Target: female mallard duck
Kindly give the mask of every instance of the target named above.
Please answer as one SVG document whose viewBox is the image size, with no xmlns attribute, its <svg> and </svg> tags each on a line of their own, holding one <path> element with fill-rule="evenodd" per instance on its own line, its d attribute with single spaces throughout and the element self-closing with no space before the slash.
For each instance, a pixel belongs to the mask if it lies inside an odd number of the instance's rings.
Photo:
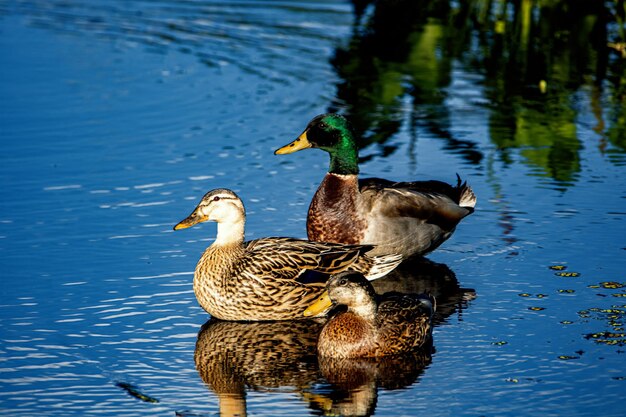
<svg viewBox="0 0 626 417">
<path fill-rule="evenodd" d="M 288 154 L 307 148 L 318 148 L 330 153 L 330 168 L 314 196 L 309 208 L 307 222 L 307 231 L 309 240 L 353 244 L 372 244 L 377 247 L 372 254 L 400 253 L 405 258 L 415 255 L 422 255 L 435 249 L 451 236 L 460 220 L 473 212 L 476 198 L 470 187 L 457 176 L 457 186 L 452 186 L 441 181 L 395 182 L 377 178 L 358 179 L 358 150 L 353 133 L 346 119 L 338 114 L 323 114 L 310 121 L 305 130 L 295 141 L 275 151 L 276 154 Z"/>
<path fill-rule="evenodd" d="M 193 212 L 185 219 L 175 226 L 173 230 L 180 230 L 208 220 L 218 222 L 217 236 L 213 244 L 205 250 L 196 267 L 193 286 L 195 294 L 201 306 L 212 316 L 223 320 L 246 321 L 301 319 L 304 311 L 324 290 L 324 283 L 304 283 L 321 274 L 331 274 L 350 269 L 361 272 L 370 279 L 375 279 L 388 273 L 402 261 L 399 255 L 372 257 L 364 254 L 373 246 L 313 242 L 285 237 L 270 237 L 244 242 L 245 209 L 241 200 L 235 193 L 227 189 L 216 189 L 207 193 Z"/>
<path fill-rule="evenodd" d="M 387 293 L 377 302 L 373 287 L 361 274 L 348 271 L 333 276 L 327 283 L 328 294 L 333 304 L 347 305 L 347 311 L 336 314 L 324 325 L 318 340 L 318 352 L 320 356 L 340 358 L 377 357 L 398 354 L 411 351 L 425 345 L 431 339 L 431 322 L 435 307 L 435 301 L 433 297 L 426 295 Z M 318 308 L 318 302 L 308 308 L 308 314 L 314 315 Z"/>
</svg>

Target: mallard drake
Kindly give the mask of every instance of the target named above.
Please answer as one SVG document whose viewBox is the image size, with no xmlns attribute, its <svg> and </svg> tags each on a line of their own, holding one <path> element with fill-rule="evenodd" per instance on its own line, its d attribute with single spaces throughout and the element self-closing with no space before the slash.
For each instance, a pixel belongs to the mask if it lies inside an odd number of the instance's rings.
<svg viewBox="0 0 626 417">
<path fill-rule="evenodd" d="M 216 189 L 207 193 L 190 215 L 175 226 L 173 230 L 180 230 L 208 220 L 218 222 L 217 236 L 213 244 L 205 250 L 195 269 L 193 288 L 200 305 L 212 316 L 223 320 L 248 321 L 302 319 L 304 310 L 324 291 L 324 282 L 307 283 L 320 274 L 332 274 L 349 269 L 361 272 L 371 279 L 379 278 L 394 269 L 401 261 L 401 255 L 375 256 L 365 255 L 373 246 L 315 242 L 285 237 L 270 237 L 244 242 L 245 209 L 241 200 L 233 191 L 226 189 Z"/>
<path fill-rule="evenodd" d="M 323 357 L 349 358 L 364 357 L 378 357 L 398 354 L 416 349 L 426 344 L 431 339 L 431 322 L 435 307 L 435 301 L 432 296 L 426 295 L 391 293 L 384 294 L 377 302 L 375 292 L 371 284 L 362 274 L 350 271 L 346 271 L 333 276 L 327 283 L 328 296 L 334 304 L 347 306 L 347 310 L 334 315 L 323 327 L 318 340 L 318 354 Z M 306 312 L 310 315 L 315 315 L 317 311 L 326 311 L 326 303 L 315 302 Z"/>
<path fill-rule="evenodd" d="M 394 182 L 378 178 L 358 179 L 358 151 L 353 132 L 347 120 L 339 114 L 322 114 L 311 120 L 302 134 L 291 143 L 275 151 L 275 154 L 288 154 L 307 148 L 318 148 L 330 153 L 330 168 L 315 194 L 308 210 L 307 231 L 309 240 L 354 244 L 374 244 L 376 248 L 373 254 L 400 253 L 405 259 L 415 255 L 422 255 L 435 249 L 451 236 L 460 220 L 474 211 L 476 198 L 471 188 L 457 176 L 457 185 L 453 186 L 440 181 Z"/>
</svg>

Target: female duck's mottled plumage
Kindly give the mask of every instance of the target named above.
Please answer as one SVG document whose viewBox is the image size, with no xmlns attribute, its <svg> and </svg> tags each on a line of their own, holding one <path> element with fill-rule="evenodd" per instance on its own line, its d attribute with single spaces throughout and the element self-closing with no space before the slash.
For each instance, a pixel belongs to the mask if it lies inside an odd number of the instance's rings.
<svg viewBox="0 0 626 417">
<path fill-rule="evenodd" d="M 377 247 L 371 254 L 401 253 L 405 259 L 414 255 L 422 255 L 435 249 L 451 236 L 460 220 L 473 212 L 476 198 L 470 187 L 458 177 L 456 187 L 440 181 L 394 182 L 378 178 L 358 179 L 358 151 L 352 131 L 346 119 L 338 114 L 325 114 L 316 117 L 308 124 L 304 132 L 293 142 L 277 150 L 275 154 L 285 154 L 312 147 L 322 149 L 330 154 L 330 168 L 315 194 L 309 208 L 307 222 L 307 231 L 309 240 L 354 244 L 372 244 Z"/>
<path fill-rule="evenodd" d="M 349 245 L 326 243 L 279 237 L 271 237 L 244 242 L 245 209 L 239 197 L 232 191 L 225 189 L 216 189 L 206 194 L 192 214 L 175 226 L 175 230 L 186 228 L 203 221 L 212 220 L 218 223 L 217 239 L 203 254 L 197 265 L 194 277 L 194 292 L 201 306 L 214 317 L 225 320 L 246 321 L 302 319 L 304 310 L 324 291 L 324 283 L 306 283 L 316 276 L 336 273 L 349 269 L 361 272 L 370 279 L 375 279 L 388 273 L 400 263 L 401 257 L 397 255 L 373 257 L 364 254 L 373 247 L 365 245 Z"/>
<path fill-rule="evenodd" d="M 347 311 L 336 314 L 325 325 L 320 334 L 318 342 L 318 353 L 323 357 L 351 358 L 360 357 L 377 357 L 398 354 L 411 351 L 424 345 L 431 340 L 431 322 L 435 307 L 435 301 L 433 297 L 426 295 L 387 293 L 377 301 L 373 287 L 361 274 L 349 271 L 337 274 L 330 279 L 327 284 L 328 295 L 333 303 L 347 306 Z M 314 312 L 317 308 L 317 302 L 308 308 Z"/>
</svg>

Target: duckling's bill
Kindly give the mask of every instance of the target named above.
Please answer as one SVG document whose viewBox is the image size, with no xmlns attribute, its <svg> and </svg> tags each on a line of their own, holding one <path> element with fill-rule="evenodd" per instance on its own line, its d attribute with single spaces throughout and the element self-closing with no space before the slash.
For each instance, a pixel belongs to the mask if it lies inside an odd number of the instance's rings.
<svg viewBox="0 0 626 417">
<path fill-rule="evenodd" d="M 178 230 L 185 229 L 207 220 L 207 216 L 202 215 L 195 210 L 193 213 L 183 220 L 174 226 L 173 230 Z"/>
<path fill-rule="evenodd" d="M 278 149 L 274 153 L 277 155 L 288 154 L 293 153 L 300 150 L 313 147 L 312 146 L 307 137 L 307 131 L 304 131 L 299 137 L 292 142 Z"/>
<path fill-rule="evenodd" d="M 303 315 L 306 317 L 313 317 L 325 314 L 332 306 L 332 302 L 329 296 L 328 291 L 324 291 L 324 293 L 312 304 L 304 311 Z"/>
</svg>

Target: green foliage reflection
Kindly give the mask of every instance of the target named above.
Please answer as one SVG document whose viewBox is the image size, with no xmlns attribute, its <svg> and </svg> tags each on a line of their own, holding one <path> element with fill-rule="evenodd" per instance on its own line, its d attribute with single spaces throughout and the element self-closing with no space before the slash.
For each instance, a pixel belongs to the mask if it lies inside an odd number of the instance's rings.
<svg viewBox="0 0 626 417">
<path fill-rule="evenodd" d="M 451 105 L 446 101 L 456 68 L 481 76 L 475 87 L 489 104 L 489 138 L 497 147 L 500 159 L 506 163 L 512 162 L 511 149 L 540 175 L 549 177 L 565 185 L 573 183 L 580 169 L 580 153 L 584 149 L 576 124 L 586 104 L 596 121 L 594 129 L 600 150 L 611 156 L 626 152 L 626 76 L 624 70 L 626 56 L 624 23 L 626 14 L 624 0 L 602 1 L 569 0 L 471 0 L 460 2 L 445 0 L 353 0 L 356 18 L 350 43 L 336 52 L 332 62 L 341 80 L 337 88 L 337 100 L 329 110 L 342 108 L 352 119 L 363 146 L 373 142 L 381 143 L 400 130 L 407 119 L 411 133 L 421 128 L 444 140 L 446 150 L 460 155 L 470 163 L 477 164 L 484 158 L 474 142 L 454 135 L 450 125 Z"/>
</svg>

